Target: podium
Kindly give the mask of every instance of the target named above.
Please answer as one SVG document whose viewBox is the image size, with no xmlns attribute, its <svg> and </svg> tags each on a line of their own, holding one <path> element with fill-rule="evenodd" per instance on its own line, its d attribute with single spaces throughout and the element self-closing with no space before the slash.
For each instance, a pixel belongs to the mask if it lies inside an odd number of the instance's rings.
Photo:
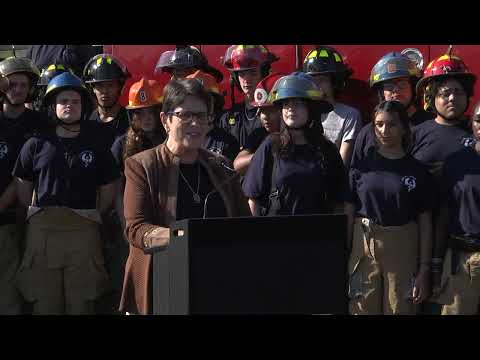
<svg viewBox="0 0 480 360">
<path fill-rule="evenodd" d="M 328 215 L 186 219 L 175 223 L 170 227 L 171 238 L 168 250 L 153 252 L 153 314 L 348 314 L 347 285 L 347 217 L 342 214 Z"/>
</svg>

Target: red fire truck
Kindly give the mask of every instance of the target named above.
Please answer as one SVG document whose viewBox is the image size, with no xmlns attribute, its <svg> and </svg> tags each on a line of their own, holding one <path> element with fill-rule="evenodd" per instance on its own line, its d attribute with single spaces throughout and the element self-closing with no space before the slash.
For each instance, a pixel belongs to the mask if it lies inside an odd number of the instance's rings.
<svg viewBox="0 0 480 360">
<path fill-rule="evenodd" d="M 419 66 L 424 67 L 432 60 L 447 52 L 449 45 L 428 45 L 407 44 L 403 45 L 330 45 L 337 49 L 354 72 L 342 97 L 342 101 L 358 108 L 362 113 L 365 120 L 369 118 L 369 114 L 376 103 L 378 97 L 369 89 L 369 75 L 374 64 L 384 55 L 392 51 L 403 52 L 416 60 Z M 104 52 L 109 53 L 124 61 L 133 76 L 127 84 L 127 89 L 133 81 L 137 81 L 142 75 L 152 78 L 156 78 L 164 83 L 168 82 L 168 74 L 158 76 L 154 74 L 154 68 L 162 52 L 175 49 L 175 45 L 104 45 Z M 272 71 L 291 72 L 301 68 L 306 54 L 316 45 L 265 45 L 281 59 L 272 65 Z M 200 49 L 208 60 L 209 64 L 223 72 L 224 76 L 221 87 L 225 92 L 226 107 L 230 106 L 230 96 L 229 75 L 222 63 L 222 58 L 229 45 L 193 45 Z M 480 75 L 480 45 L 454 45 L 452 53 L 461 57 L 473 73 Z M 476 94 L 480 94 L 480 80 L 476 86 Z M 235 96 L 237 100 L 242 100 L 240 95 L 235 89 Z M 127 95 L 127 90 L 122 98 L 125 103 Z M 470 108 L 477 98 L 476 96 L 471 103 Z"/>
</svg>

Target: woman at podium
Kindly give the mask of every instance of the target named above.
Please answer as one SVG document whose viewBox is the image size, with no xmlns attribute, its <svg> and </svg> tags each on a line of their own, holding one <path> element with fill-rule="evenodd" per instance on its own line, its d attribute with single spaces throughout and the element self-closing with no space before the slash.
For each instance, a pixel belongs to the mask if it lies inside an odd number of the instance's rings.
<svg viewBox="0 0 480 360">
<path fill-rule="evenodd" d="M 230 161 L 221 155 L 202 149 L 213 115 L 213 99 L 197 79 L 170 80 L 164 91 L 164 100 L 160 116 L 167 135 L 167 141 L 154 148 L 137 154 L 125 160 L 125 172 L 126 182 L 124 200 L 124 212 L 126 224 L 126 233 L 130 246 L 130 252 L 126 264 L 120 311 L 138 314 L 152 314 L 152 256 L 149 251 L 168 247 L 170 234 L 169 225 L 175 221 L 188 218 L 222 217 L 245 216 L 250 214 L 246 200 L 241 191 L 238 178 L 231 170 Z"/>
</svg>

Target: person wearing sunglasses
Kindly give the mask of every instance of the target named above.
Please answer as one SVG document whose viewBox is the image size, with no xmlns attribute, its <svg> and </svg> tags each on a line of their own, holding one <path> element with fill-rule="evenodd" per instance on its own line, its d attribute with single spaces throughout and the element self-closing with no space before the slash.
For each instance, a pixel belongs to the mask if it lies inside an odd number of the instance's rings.
<svg viewBox="0 0 480 360">
<path fill-rule="evenodd" d="M 216 154 L 203 148 L 213 110 L 211 95 L 197 79 L 174 80 L 167 84 L 164 91 L 164 99 L 160 116 L 167 135 L 167 140 L 158 146 L 132 156 L 125 161 L 125 172 L 126 182 L 124 198 L 124 211 L 127 238 L 130 244 L 130 252 L 126 264 L 120 311 L 138 314 L 152 314 L 153 289 L 152 284 L 152 255 L 148 252 L 153 248 L 160 250 L 169 248 L 170 224 L 178 220 L 189 218 L 248 216 L 250 213 L 247 202 L 242 194 L 238 177 L 227 169 L 228 160 L 220 154 Z"/>
</svg>

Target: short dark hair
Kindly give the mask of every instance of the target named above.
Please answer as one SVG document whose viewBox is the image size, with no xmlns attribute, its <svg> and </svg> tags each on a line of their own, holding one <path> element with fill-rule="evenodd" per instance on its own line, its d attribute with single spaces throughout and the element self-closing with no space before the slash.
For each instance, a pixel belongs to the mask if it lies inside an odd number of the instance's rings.
<svg viewBox="0 0 480 360">
<path fill-rule="evenodd" d="M 411 143 L 411 135 L 410 120 L 407 112 L 403 104 L 398 101 L 383 101 L 375 107 L 373 114 L 372 121 L 372 128 L 375 134 L 375 120 L 378 114 L 383 113 L 397 114 L 401 124 L 405 132 L 404 136 L 402 140 L 402 144 L 405 150 L 407 150 Z"/>
<path fill-rule="evenodd" d="M 213 103 L 211 95 L 197 79 L 173 79 L 164 87 L 164 99 L 162 109 L 163 113 L 169 113 L 184 102 L 187 96 L 194 96 L 206 104 L 208 113 L 212 113 L 213 109 Z"/>
</svg>

